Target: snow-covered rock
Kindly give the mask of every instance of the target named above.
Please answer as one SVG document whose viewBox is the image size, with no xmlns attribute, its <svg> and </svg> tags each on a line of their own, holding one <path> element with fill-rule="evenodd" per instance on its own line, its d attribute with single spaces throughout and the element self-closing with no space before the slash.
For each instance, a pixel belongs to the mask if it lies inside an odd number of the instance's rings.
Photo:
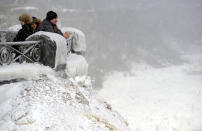
<svg viewBox="0 0 202 131">
<path fill-rule="evenodd" d="M 112 110 L 111 106 L 93 94 L 92 87 L 90 78 L 86 77 L 80 77 L 65 79 L 48 74 L 42 74 L 38 78 L 34 78 L 28 81 L 13 83 L 5 85 L 0 85 L 0 93 L 5 95 L 1 95 L 0 100 L 0 130 L 3 131 L 85 131 L 128 131 L 127 122 L 116 112 Z"/>
</svg>

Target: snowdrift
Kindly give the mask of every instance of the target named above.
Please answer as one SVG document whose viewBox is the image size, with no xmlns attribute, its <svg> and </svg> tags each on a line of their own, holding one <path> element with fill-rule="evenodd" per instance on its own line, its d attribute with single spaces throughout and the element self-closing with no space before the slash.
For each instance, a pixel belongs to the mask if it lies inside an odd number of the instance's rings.
<svg viewBox="0 0 202 131">
<path fill-rule="evenodd" d="M 44 74 L 37 77 L 33 78 L 28 81 L 18 82 L 14 84 L 0 85 L 0 93 L 5 95 L 0 97 L 0 130 L 3 131 L 69 131 L 81 131 L 85 130 L 90 131 L 128 131 L 127 123 L 117 112 L 113 111 L 110 105 L 103 101 L 99 98 L 93 95 L 92 90 L 91 80 L 87 77 L 76 77 L 75 79 L 71 78 L 67 80 L 53 75 L 48 74 Z"/>
</svg>

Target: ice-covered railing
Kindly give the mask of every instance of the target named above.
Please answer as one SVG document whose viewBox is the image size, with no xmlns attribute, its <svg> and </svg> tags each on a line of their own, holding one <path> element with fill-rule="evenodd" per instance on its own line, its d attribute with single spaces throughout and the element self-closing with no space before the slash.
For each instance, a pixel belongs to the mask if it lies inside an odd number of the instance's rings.
<svg viewBox="0 0 202 131">
<path fill-rule="evenodd" d="M 84 34 L 81 30 L 75 28 L 69 27 L 64 27 L 66 28 L 62 28 L 62 31 L 63 33 L 68 32 L 70 33 L 70 39 L 73 40 L 69 43 L 71 43 L 71 45 L 72 52 L 79 54 L 85 54 L 86 50 L 86 38 Z"/>
<path fill-rule="evenodd" d="M 48 66 L 56 70 L 56 71 L 60 71 L 65 70 L 66 74 L 70 77 L 80 76 L 84 76 L 87 75 L 88 71 L 88 64 L 84 56 L 83 55 L 85 54 L 86 50 L 86 41 L 85 36 L 83 32 L 77 29 L 67 27 L 69 28 L 63 28 L 63 32 L 67 32 L 71 33 L 69 39 L 66 39 L 60 35 L 53 33 L 40 31 L 36 33 L 35 33 L 27 38 L 26 41 L 20 42 L 13 42 L 13 40 L 17 33 L 17 31 L 0 31 L 1 35 L 0 48 L 0 67 L 3 65 L 9 65 L 15 63 L 35 63 L 35 62 L 43 65 Z"/>
<path fill-rule="evenodd" d="M 11 31 L 0 31 L 0 65 L 8 65 L 12 63 L 18 62 L 21 63 L 25 61 L 34 63 L 35 62 L 39 62 L 40 58 L 39 45 L 40 41 L 30 41 L 16 42 L 12 42 L 17 32 Z"/>
<path fill-rule="evenodd" d="M 67 55 L 68 51 L 67 42 L 64 37 L 58 34 L 49 32 L 40 31 L 30 36 L 25 40 L 30 41 L 41 41 L 41 49 L 42 51 L 41 56 L 42 54 L 41 62 L 45 65 L 49 66 L 56 69 L 57 70 L 59 68 L 64 68 L 60 66 L 65 66 L 66 62 Z"/>
<path fill-rule="evenodd" d="M 21 63 L 26 60 L 27 61 L 29 61 L 33 63 L 36 62 L 38 62 L 40 58 L 39 54 L 36 54 L 36 52 L 38 48 L 37 46 L 39 45 L 40 41 L 31 41 L 27 42 L 0 42 L 0 62 L 3 66 L 5 64 L 7 65 L 11 63 L 17 62 L 17 61 Z M 29 47 L 25 48 L 20 48 L 19 46 L 19 49 L 16 49 L 12 46 L 17 46 L 15 45 L 20 46 L 25 46 L 29 45 Z M 15 55 L 18 54 L 18 56 Z"/>
</svg>

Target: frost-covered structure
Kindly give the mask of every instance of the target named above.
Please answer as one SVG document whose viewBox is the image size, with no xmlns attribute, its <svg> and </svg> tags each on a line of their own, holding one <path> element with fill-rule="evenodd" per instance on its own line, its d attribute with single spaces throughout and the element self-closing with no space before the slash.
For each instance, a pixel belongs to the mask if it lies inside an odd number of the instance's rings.
<svg viewBox="0 0 202 131">
<path fill-rule="evenodd" d="M 67 58 L 66 65 L 66 69 L 65 71 L 67 75 L 71 77 L 78 76 L 83 76 L 88 74 L 88 64 L 85 58 L 86 57 L 84 57 L 80 55 L 74 54 L 70 54 Z"/>
<path fill-rule="evenodd" d="M 86 75 L 88 71 L 88 65 L 83 55 L 85 54 L 86 50 L 86 43 L 85 36 L 80 30 L 73 28 L 63 28 L 63 32 L 70 32 L 70 38 L 66 39 L 60 35 L 53 33 L 40 31 L 40 32 L 35 33 L 27 38 L 26 41 L 20 42 L 11 42 L 17 33 L 16 31 L 19 30 L 19 26 L 17 25 L 12 27 L 11 27 L 6 31 L 0 31 L 0 66 L 5 66 L 10 65 L 14 63 L 38 63 L 43 65 L 48 66 L 58 71 L 64 71 L 66 75 L 71 77 L 81 75 Z M 11 71 L 6 74 L 7 77 L 10 73 L 14 79 L 14 74 L 16 75 L 19 70 L 16 70 L 13 75 Z M 3 75 L 0 72 L 0 79 Z"/>
<path fill-rule="evenodd" d="M 41 47 L 41 57 L 40 62 L 44 64 L 45 65 L 49 66 L 53 68 L 57 68 L 62 65 L 65 65 L 67 56 L 67 43 L 64 37 L 58 34 L 54 33 L 40 31 L 30 36 L 25 40 L 30 41 L 40 41 Z"/>
<path fill-rule="evenodd" d="M 71 48 L 73 52 L 80 54 L 85 54 L 86 50 L 86 38 L 83 32 L 75 28 L 69 27 L 65 27 L 67 28 L 62 28 L 62 32 L 65 33 L 65 32 L 69 32 L 71 37 L 73 37 L 72 40 L 73 40 L 72 43 Z"/>
</svg>

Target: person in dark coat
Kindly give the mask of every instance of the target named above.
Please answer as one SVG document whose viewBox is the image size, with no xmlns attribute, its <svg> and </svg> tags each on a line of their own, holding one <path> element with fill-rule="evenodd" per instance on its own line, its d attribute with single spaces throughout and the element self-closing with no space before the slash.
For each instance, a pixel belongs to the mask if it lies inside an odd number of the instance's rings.
<svg viewBox="0 0 202 131">
<path fill-rule="evenodd" d="M 33 19 L 32 23 L 33 33 L 37 33 L 35 32 L 39 31 L 39 27 L 41 23 L 41 20 L 35 17 L 32 17 L 32 21 Z"/>
<path fill-rule="evenodd" d="M 58 28 L 56 24 L 57 24 L 58 20 L 58 17 L 56 13 L 52 11 L 49 11 L 47 14 L 46 19 L 44 19 L 39 27 L 40 32 L 41 31 L 44 31 L 56 33 L 61 35 L 64 36 L 60 29 Z"/>
<path fill-rule="evenodd" d="M 13 41 L 15 42 L 18 41 L 25 41 L 25 39 L 29 36 L 33 34 L 33 30 L 31 25 L 32 21 L 32 17 L 28 14 L 22 14 L 19 18 L 19 20 L 22 26 L 22 29 L 19 30 L 16 36 Z"/>
</svg>

